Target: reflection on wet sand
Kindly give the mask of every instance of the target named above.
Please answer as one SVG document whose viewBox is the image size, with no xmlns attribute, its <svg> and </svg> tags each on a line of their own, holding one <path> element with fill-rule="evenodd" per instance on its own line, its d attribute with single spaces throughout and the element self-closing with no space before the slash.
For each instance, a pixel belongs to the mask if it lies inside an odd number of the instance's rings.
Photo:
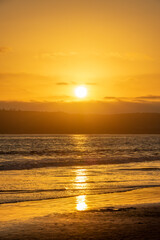
<svg viewBox="0 0 160 240">
<path fill-rule="evenodd" d="M 84 195 L 80 195 L 82 196 L 77 196 L 76 199 L 76 208 L 78 211 L 82 211 L 87 209 L 86 198 L 86 196 Z"/>
<path fill-rule="evenodd" d="M 77 169 L 76 172 L 75 182 L 74 184 L 76 189 L 86 189 L 88 182 L 87 184 L 86 180 L 87 182 L 86 169 Z M 87 207 L 86 199 L 86 195 L 81 195 L 76 197 L 76 210 L 81 211 L 86 210 L 88 206 Z"/>
</svg>

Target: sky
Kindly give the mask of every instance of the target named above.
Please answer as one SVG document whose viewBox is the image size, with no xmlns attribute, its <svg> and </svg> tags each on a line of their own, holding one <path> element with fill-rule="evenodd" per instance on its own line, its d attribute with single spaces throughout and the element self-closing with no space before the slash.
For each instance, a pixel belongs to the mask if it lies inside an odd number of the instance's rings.
<svg viewBox="0 0 160 240">
<path fill-rule="evenodd" d="M 15 0 L 0 0 L 0 107 L 9 108 L 52 111 L 64 111 L 75 112 L 82 108 L 86 112 L 114 113 L 125 112 L 160 112 L 160 37 L 159 24 L 160 4 L 160 0 L 113 0 L 111 1 L 105 0 Z M 76 97 L 74 93 L 75 88 L 80 85 L 86 86 L 88 93 L 87 97 L 81 100 Z"/>
</svg>

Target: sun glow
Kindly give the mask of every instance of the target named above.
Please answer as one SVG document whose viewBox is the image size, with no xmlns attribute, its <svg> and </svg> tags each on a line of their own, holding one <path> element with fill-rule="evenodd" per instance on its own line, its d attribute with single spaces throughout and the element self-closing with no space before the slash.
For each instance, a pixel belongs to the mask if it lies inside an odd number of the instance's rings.
<svg viewBox="0 0 160 240">
<path fill-rule="evenodd" d="M 76 97 L 81 98 L 85 98 L 87 95 L 87 88 L 83 86 L 80 86 L 75 89 L 75 93 Z"/>
</svg>

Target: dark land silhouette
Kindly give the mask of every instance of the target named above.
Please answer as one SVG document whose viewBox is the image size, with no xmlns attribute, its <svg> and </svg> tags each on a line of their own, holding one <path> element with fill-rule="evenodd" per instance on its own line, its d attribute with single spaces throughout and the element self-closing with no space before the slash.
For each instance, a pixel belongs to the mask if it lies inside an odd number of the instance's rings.
<svg viewBox="0 0 160 240">
<path fill-rule="evenodd" d="M 160 134 L 160 113 L 145 113 L 123 114 L 106 115 L 88 114 L 90 115 L 82 114 L 72 114 L 57 112 L 52 112 L 14 111 L 2 110 L 0 112 L 0 134 Z"/>
</svg>

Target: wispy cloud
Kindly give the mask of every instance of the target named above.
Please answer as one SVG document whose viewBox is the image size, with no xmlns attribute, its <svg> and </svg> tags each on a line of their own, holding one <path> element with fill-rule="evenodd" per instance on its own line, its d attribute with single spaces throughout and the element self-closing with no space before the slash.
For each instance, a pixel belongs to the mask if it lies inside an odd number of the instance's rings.
<svg viewBox="0 0 160 240">
<path fill-rule="evenodd" d="M 97 85 L 97 83 L 93 82 L 87 82 L 89 83 L 85 83 L 85 85 L 92 86 Z"/>
<path fill-rule="evenodd" d="M 153 100 L 160 100 L 160 96 L 148 95 L 146 96 L 142 96 L 136 97 L 136 99 L 140 99 Z"/>
<path fill-rule="evenodd" d="M 0 54 L 2 54 L 6 53 L 11 52 L 11 48 L 7 47 L 0 46 Z"/>
<path fill-rule="evenodd" d="M 45 96 L 52 93 L 56 82 L 58 82 L 59 78 L 58 76 L 48 76 L 35 74 L 17 73 L 0 73 L 0 86 L 1 92 L 0 99 L 17 99 L 19 100 L 26 99 L 24 100 L 33 98 L 35 99 L 40 97 L 41 96 Z M 24 91 L 25 88 L 25 93 Z"/>
<path fill-rule="evenodd" d="M 58 82 L 55 84 L 61 86 L 74 85 L 78 85 L 80 84 L 74 81 L 70 81 L 72 82 Z M 91 86 L 98 85 L 94 82 L 88 82 L 81 85 Z"/>
<path fill-rule="evenodd" d="M 21 84 L 22 82 L 26 84 L 26 85 L 31 84 L 37 84 L 37 83 L 46 85 L 46 84 L 55 82 L 55 81 L 59 80 L 59 77 L 55 76 L 50 76 L 35 74 L 22 72 L 20 73 L 0 73 L 0 84 L 4 83 L 5 84 L 9 83 L 10 84 Z"/>
<path fill-rule="evenodd" d="M 57 95 L 59 96 L 53 95 L 52 95 L 45 97 L 41 97 L 40 100 L 45 103 L 58 102 L 65 102 L 72 99 L 72 97 L 67 95 Z"/>
<path fill-rule="evenodd" d="M 132 102 L 148 102 L 146 101 L 150 102 L 153 101 L 151 102 L 156 101 L 160 101 L 160 96 L 152 95 L 148 95 L 144 96 L 130 97 L 119 97 L 107 96 L 103 98 L 107 101 L 117 101 Z"/>
<path fill-rule="evenodd" d="M 69 83 L 67 82 L 57 82 L 56 85 L 63 86 L 69 85 Z"/>
<path fill-rule="evenodd" d="M 105 98 L 104 96 L 104 99 L 111 100 L 117 99 L 117 97 L 110 96 L 106 96 Z"/>
<path fill-rule="evenodd" d="M 105 57 L 119 59 L 123 60 L 134 61 L 153 61 L 154 59 L 150 56 L 147 54 L 142 53 L 138 52 L 130 52 L 126 53 L 114 52 L 110 52 L 104 56 L 107 56 Z"/>
<path fill-rule="evenodd" d="M 51 59 L 62 58 L 71 57 L 92 59 L 93 58 L 101 58 L 104 60 L 111 59 L 127 61 L 154 61 L 153 57 L 152 57 L 147 54 L 139 52 L 119 52 L 115 51 L 104 53 L 97 53 L 95 52 L 85 53 L 73 51 L 74 52 L 50 52 L 42 53 L 36 56 L 36 58 L 45 59 Z"/>
<path fill-rule="evenodd" d="M 36 57 L 44 59 L 49 59 L 60 58 L 64 57 L 62 58 L 67 57 L 73 57 L 78 55 L 78 53 L 76 52 L 54 52 L 48 53 L 49 52 L 40 54 L 37 56 Z"/>
</svg>

